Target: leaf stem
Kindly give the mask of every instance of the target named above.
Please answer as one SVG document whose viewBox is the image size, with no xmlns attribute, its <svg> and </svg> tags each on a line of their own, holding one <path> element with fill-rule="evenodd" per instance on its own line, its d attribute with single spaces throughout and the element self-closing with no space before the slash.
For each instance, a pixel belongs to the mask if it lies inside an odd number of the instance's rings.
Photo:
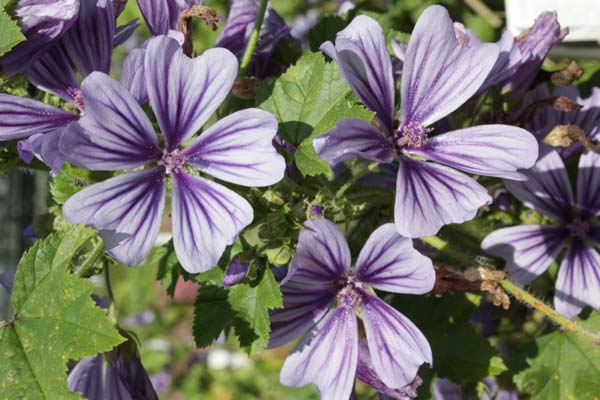
<svg viewBox="0 0 600 400">
<path fill-rule="evenodd" d="M 499 280 L 498 282 L 505 291 L 509 293 L 518 300 L 526 304 L 545 315 L 548 318 L 568 331 L 578 334 L 595 344 L 600 346 L 600 334 L 588 330 L 584 327 L 566 318 L 551 307 L 547 305 L 542 301 L 538 299 L 530 293 L 520 287 L 507 279 Z"/>
<path fill-rule="evenodd" d="M 89 256 L 81 266 L 77 272 L 77 276 L 82 277 L 88 270 L 97 260 L 102 254 L 104 250 L 104 244 L 102 240 L 100 240 L 95 243 Z"/>
<path fill-rule="evenodd" d="M 420 238 L 421 241 L 436 249 L 444 252 L 448 256 L 467 267 L 472 266 L 472 264 L 476 262 L 475 258 L 463 252 L 453 249 L 446 241 L 442 239 L 437 236 L 426 237 Z"/>
<path fill-rule="evenodd" d="M 260 4 L 259 9 L 257 14 L 253 31 L 249 39 L 245 52 L 243 56 L 240 64 L 240 68 L 238 74 L 238 79 L 244 76 L 249 66 L 255 49 L 257 44 L 263 22 L 266 11 L 267 5 L 267 0 L 260 0 Z"/>
<path fill-rule="evenodd" d="M 373 162 L 364 169 L 353 176 L 343 185 L 340 188 L 335 194 L 335 198 L 339 198 L 344 195 L 347 190 L 354 184 L 368 173 L 373 171 L 379 164 L 377 162 Z"/>
</svg>

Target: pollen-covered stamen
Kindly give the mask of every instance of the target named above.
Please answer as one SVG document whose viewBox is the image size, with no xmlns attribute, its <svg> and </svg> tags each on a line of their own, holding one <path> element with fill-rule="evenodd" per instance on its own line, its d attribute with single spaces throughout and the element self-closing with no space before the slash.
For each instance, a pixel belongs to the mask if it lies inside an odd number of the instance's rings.
<svg viewBox="0 0 600 400">
<path fill-rule="evenodd" d="M 186 160 L 185 155 L 178 150 L 173 151 L 164 153 L 162 158 L 160 164 L 164 166 L 168 174 L 175 173 L 179 173 L 183 172 Z"/>
<path fill-rule="evenodd" d="M 579 218 L 575 218 L 571 223 L 567 224 L 567 228 L 568 228 L 571 236 L 578 238 L 586 237 L 590 232 L 590 227 L 589 223 L 585 220 Z"/>
<path fill-rule="evenodd" d="M 70 88 L 66 91 L 72 99 L 73 100 L 73 104 L 76 105 L 79 110 L 83 113 L 84 109 L 84 103 L 83 96 L 81 90 L 80 90 L 76 88 Z"/>
<path fill-rule="evenodd" d="M 420 147 L 427 142 L 428 133 L 432 130 L 429 128 L 427 128 L 417 122 L 411 122 L 402 126 L 398 129 L 398 133 L 394 143 L 398 151 L 404 147 L 411 147 L 415 148 Z"/>
<path fill-rule="evenodd" d="M 346 309 L 356 309 L 360 305 L 361 301 L 361 293 L 357 290 L 361 285 L 349 278 L 346 284 L 338 293 L 336 297 L 338 307 L 342 307 Z"/>
</svg>

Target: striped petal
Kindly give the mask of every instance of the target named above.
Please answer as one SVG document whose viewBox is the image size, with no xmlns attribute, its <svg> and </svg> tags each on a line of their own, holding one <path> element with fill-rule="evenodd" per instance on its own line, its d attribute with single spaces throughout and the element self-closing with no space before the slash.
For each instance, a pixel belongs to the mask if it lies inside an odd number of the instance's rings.
<svg viewBox="0 0 600 400">
<path fill-rule="evenodd" d="M 347 242 L 339 228 L 329 220 L 323 219 L 317 219 L 304 222 L 304 229 L 300 233 L 296 253 L 291 262 L 288 274 L 283 282 L 290 280 L 320 285 L 334 284 L 342 277 L 348 274 L 351 263 L 351 255 Z"/>
<path fill-rule="evenodd" d="M 145 49 L 135 49 L 130 51 L 123 64 L 121 75 L 121 83 L 133 96 L 140 104 L 144 104 L 148 102 L 148 95 L 146 86 L 145 71 L 144 67 L 145 65 Z"/>
<path fill-rule="evenodd" d="M 283 157 L 277 153 L 272 142 L 277 132 L 278 126 L 277 121 L 272 114 L 258 109 L 246 109 L 230 115 L 218 121 L 205 132 L 188 148 L 183 152 L 186 157 L 187 163 L 196 167 L 203 172 L 228 182 L 246 186 L 267 186 L 280 181 L 283 177 L 286 165 Z"/>
<path fill-rule="evenodd" d="M 527 180 L 526 176 L 517 170 L 531 168 L 537 160 L 538 154 L 538 143 L 534 136 L 527 131 L 517 127 L 505 125 L 482 125 L 469 128 L 457 130 L 430 138 L 423 146 L 416 148 L 408 148 L 409 152 L 473 174 L 506 178 L 506 179 Z"/>
<path fill-rule="evenodd" d="M 146 50 L 145 66 L 146 84 L 151 105 L 156 116 L 169 151 L 174 150 L 177 146 L 199 130 L 216 110 L 227 96 L 236 78 L 238 63 L 236 58 L 230 51 L 220 48 L 209 49 L 193 60 L 185 55 L 177 41 L 163 35 L 150 40 Z"/>
<path fill-rule="evenodd" d="M 173 242 L 178 259 L 185 270 L 191 273 L 198 273 L 207 271 L 216 265 L 226 246 L 232 244 L 242 229 L 253 221 L 253 211 L 251 205 L 243 198 L 228 188 L 203 178 L 189 175 L 185 173 L 177 173 L 173 175 L 172 206 Z"/>
<path fill-rule="evenodd" d="M 431 260 L 421 254 L 413 248 L 412 240 L 399 235 L 394 224 L 384 224 L 371 234 L 360 253 L 355 268 L 355 275 L 358 280 L 376 288 L 380 290 L 397 293 L 423 294 L 431 291 L 435 282 L 435 273 Z"/>
<path fill-rule="evenodd" d="M 600 256 L 597 251 L 593 249 L 580 240 L 574 240 L 561 264 L 557 278 L 555 290 L 554 303 L 556 310 L 568 318 L 572 318 L 579 314 L 583 307 L 587 305 L 591 307 L 596 311 L 600 310 Z"/>
<path fill-rule="evenodd" d="M 312 384 L 316 384 L 322 400 L 331 400 L 348 399 L 352 391 L 356 372 L 358 349 L 358 331 L 356 317 L 353 310 L 344 308 L 339 308 L 332 311 L 317 324 L 296 346 L 292 352 L 287 358 L 281 370 L 280 380 L 283 385 L 297 387 Z"/>
<path fill-rule="evenodd" d="M 165 195 L 164 168 L 155 168 L 120 175 L 88 187 L 77 193 L 67 200 L 62 210 L 65 218 L 72 224 L 85 224 L 96 228 L 103 239 L 108 253 L 124 264 L 129 265 L 137 265 L 144 260 L 154 245 L 158 236 L 165 202 Z"/>
<path fill-rule="evenodd" d="M 581 213 L 584 218 L 592 217 L 600 215 L 600 154 L 590 151 L 581 155 L 579 162 L 579 167 L 577 181 L 577 195 L 578 207 Z"/>
<path fill-rule="evenodd" d="M 389 305 L 378 298 L 362 290 L 363 321 L 373 368 L 383 383 L 390 388 L 399 388 L 409 385 L 415 380 L 419 367 L 424 363 L 432 364 L 432 354 L 430 346 L 427 340 L 421 332 L 411 321 Z"/>
<path fill-rule="evenodd" d="M 92 170 L 119 170 L 137 167 L 145 164 L 150 161 L 159 159 L 161 155 L 157 137 L 150 121 L 134 97 L 118 82 L 103 73 L 95 72 L 82 82 L 82 92 L 86 110 L 84 115 L 77 124 L 71 124 L 64 134 L 61 140 L 61 150 L 68 161 L 76 165 Z"/>
<path fill-rule="evenodd" d="M 27 137 L 37 133 L 45 133 L 66 125 L 76 120 L 80 117 L 67 112 L 61 109 L 47 105 L 41 102 L 34 100 L 6 94 L 0 94 L 0 141 L 3 141 Z"/>
<path fill-rule="evenodd" d="M 509 278 L 518 284 L 525 285 L 546 271 L 559 254 L 565 244 L 569 232 L 564 228 L 551 225 L 522 225 L 504 228 L 493 232 L 484 239 L 481 245 L 482 249 L 494 256 L 502 258 L 506 261 L 505 269 L 510 273 Z"/>
<path fill-rule="evenodd" d="M 98 354 L 97 356 L 91 357 L 86 357 L 81 359 L 69 374 L 68 381 L 69 390 L 80 394 L 88 399 L 103 399 L 105 394 L 104 392 L 103 371 L 103 354 Z"/>
<path fill-rule="evenodd" d="M 473 179 L 451 168 L 433 163 L 413 160 L 403 158 L 400 162 L 396 186 L 396 195 L 394 216 L 397 229 L 402 236 L 413 238 L 435 235 L 443 225 L 451 223 L 459 223 L 473 219 L 479 208 L 485 205 L 490 204 L 492 200 L 485 189 Z"/>
<path fill-rule="evenodd" d="M 28 80 L 38 88 L 45 91 L 56 95 L 74 104 L 78 101 L 79 89 L 79 84 L 70 63 L 68 56 L 61 45 L 55 45 L 43 56 L 29 67 L 26 72 Z"/>
<path fill-rule="evenodd" d="M 401 118 L 404 124 L 413 122 L 428 126 L 453 112 L 475 94 L 485 80 L 498 58 L 499 50 L 495 44 L 484 44 L 469 46 L 462 46 L 456 38 L 453 23 L 446 9 L 436 4 L 427 8 L 420 16 L 411 35 L 406 52 L 402 74 L 401 91 Z"/>
<path fill-rule="evenodd" d="M 333 129 L 325 134 L 314 139 L 313 145 L 319 157 L 326 161 L 331 165 L 335 165 L 345 160 L 356 157 L 383 163 L 391 163 L 394 158 L 394 149 L 392 144 L 376 126 L 369 122 L 363 120 L 353 119 L 346 119 L 337 123 Z"/>
</svg>

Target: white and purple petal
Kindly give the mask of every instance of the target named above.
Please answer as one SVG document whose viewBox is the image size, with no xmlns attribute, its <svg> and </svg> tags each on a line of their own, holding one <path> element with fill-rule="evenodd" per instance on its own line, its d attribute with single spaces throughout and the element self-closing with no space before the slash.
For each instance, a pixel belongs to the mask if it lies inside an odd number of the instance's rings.
<svg viewBox="0 0 600 400">
<path fill-rule="evenodd" d="M 179 27 L 179 17 L 182 11 L 190 8 L 194 5 L 203 3 L 203 0 L 138 0 L 137 2 L 140 10 L 149 28 L 153 35 L 164 35 L 168 34 L 169 30 L 177 30 Z"/>
<path fill-rule="evenodd" d="M 600 256 L 596 250 L 590 247 L 581 240 L 575 239 L 572 242 L 566 255 L 561 264 L 556 281 L 554 300 L 554 305 L 557 311 L 568 318 L 572 318 L 579 314 L 583 307 L 587 305 L 591 307 L 596 311 L 600 310 Z"/>
<path fill-rule="evenodd" d="M 272 114 L 258 109 L 247 109 L 233 113 L 218 121 L 207 130 L 187 148 L 183 152 L 186 158 L 187 163 L 207 174 L 225 181 L 241 185 L 258 187 L 271 185 L 279 181 L 283 178 L 286 166 L 284 158 L 276 151 L 273 145 L 273 139 L 277 133 L 278 125 L 277 121 Z"/>
<path fill-rule="evenodd" d="M 349 398 L 352 391 L 356 372 L 358 349 L 358 330 L 356 317 L 353 309 L 339 308 L 331 311 L 315 325 L 313 329 L 299 342 L 287 358 L 281 370 L 280 380 L 283 385 L 297 387 L 312 384 L 316 385 L 323 400 L 336 400 Z"/>
<path fill-rule="evenodd" d="M 80 117 L 63 110 L 32 99 L 25 98 L 6 94 L 0 94 L 0 141 L 3 141 L 27 137 L 37 133 L 45 133 L 66 125 L 76 120 Z"/>
<path fill-rule="evenodd" d="M 524 129 L 507 125 L 482 125 L 453 131 L 432 137 L 423 145 L 419 147 L 406 148 L 410 153 L 474 174 L 518 180 L 527 180 L 526 176 L 517 170 L 531 168 L 537 160 L 538 154 L 538 143 L 534 136 Z"/>
<path fill-rule="evenodd" d="M 253 211 L 251 205 L 242 197 L 226 187 L 203 178 L 177 172 L 173 176 L 172 203 L 172 219 L 173 241 L 177 257 L 184 269 L 191 273 L 197 273 L 204 272 L 216 266 L 226 246 L 232 244 L 242 229 L 253 221 Z"/>
<path fill-rule="evenodd" d="M 594 217 L 600 215 L 600 154 L 592 151 L 588 151 L 582 154 L 579 161 L 579 165 L 577 181 L 577 206 L 582 217 L 587 218 Z"/>
<path fill-rule="evenodd" d="M 38 88 L 45 91 L 56 95 L 74 104 L 78 104 L 80 91 L 78 82 L 67 55 L 61 45 L 55 45 L 50 49 L 27 69 L 26 73 L 29 81 Z"/>
<path fill-rule="evenodd" d="M 54 176 L 59 172 L 65 160 L 59 146 L 63 133 L 68 127 L 66 128 L 58 128 L 45 134 L 35 134 L 26 139 L 19 142 L 17 146 L 20 158 L 29 164 L 34 156 L 51 168 L 50 174 Z"/>
<path fill-rule="evenodd" d="M 387 49 L 385 36 L 381 27 L 375 20 L 370 17 L 362 15 L 354 18 L 350 24 L 343 30 L 337 33 L 335 45 L 328 41 L 321 46 L 321 50 L 331 57 L 338 63 L 340 70 L 346 81 L 363 104 L 376 113 L 378 118 L 387 132 L 391 133 L 393 129 L 394 99 L 394 85 L 391 59 Z"/>
<path fill-rule="evenodd" d="M 361 250 L 356 262 L 355 271 L 356 279 L 377 289 L 397 293 L 423 294 L 432 290 L 435 282 L 435 272 L 431 260 L 415 250 L 411 239 L 400 236 L 394 224 L 389 223 L 381 226 L 371 234 Z"/>
<path fill-rule="evenodd" d="M 461 45 L 456 38 L 453 23 L 446 9 L 436 4 L 427 8 L 420 16 L 411 35 L 406 52 L 402 74 L 401 91 L 401 117 L 403 124 L 416 123 L 425 126 L 429 126 L 454 111 L 474 95 L 481 86 L 497 60 L 499 51 L 495 44 L 482 44 L 470 46 Z"/>
<path fill-rule="evenodd" d="M 307 220 L 304 224 L 304 229 L 300 232 L 295 256 L 292 259 L 288 273 L 283 283 L 291 280 L 318 285 L 335 285 L 342 278 L 348 275 L 351 264 L 351 254 L 346 240 L 339 228 L 331 221 L 324 219 Z"/>
<path fill-rule="evenodd" d="M 146 86 L 152 108 L 156 116 L 169 151 L 173 150 L 201 128 L 228 95 L 236 77 L 238 65 L 237 59 L 230 51 L 220 48 L 209 49 L 200 56 L 193 59 L 186 56 L 177 41 L 165 36 L 160 36 L 150 40 L 146 50 L 145 65 Z"/>
<path fill-rule="evenodd" d="M 148 95 L 146 86 L 145 69 L 145 49 L 140 48 L 131 50 L 124 61 L 122 69 L 120 82 L 133 96 L 140 104 L 144 104 L 148 102 Z"/>
<path fill-rule="evenodd" d="M 62 152 L 68 161 L 78 166 L 93 170 L 119 170 L 137 167 L 145 164 L 150 161 L 160 159 L 161 155 L 157 137 L 150 121 L 137 101 L 127 90 L 124 86 L 107 75 L 96 71 L 82 82 L 82 93 L 85 104 L 85 113 L 78 124 L 71 124 L 63 135 L 60 146 Z"/>
<path fill-rule="evenodd" d="M 326 161 L 331 165 L 335 165 L 345 160 L 356 157 L 378 162 L 383 163 L 391 163 L 394 158 L 394 147 L 390 140 L 373 124 L 367 121 L 355 119 L 346 119 L 336 123 L 335 127 L 330 131 L 320 136 L 316 137 L 313 141 L 313 145 L 319 157 Z"/>
<path fill-rule="evenodd" d="M 394 215 L 395 223 L 399 233 L 403 236 L 413 238 L 428 236 L 436 234 L 442 226 L 451 223 L 461 223 L 473 219 L 479 208 L 493 201 L 484 187 L 471 178 L 451 168 L 433 163 L 401 158 L 396 184 L 396 194 Z"/>
<path fill-rule="evenodd" d="M 407 318 L 382 300 L 362 290 L 362 299 L 363 321 L 373 368 L 384 384 L 391 388 L 401 388 L 411 384 L 415 380 L 418 370 L 423 363 L 432 364 L 432 353 L 428 341 L 418 328 Z"/>
<path fill-rule="evenodd" d="M 499 229 L 486 236 L 481 245 L 482 249 L 494 256 L 502 258 L 506 261 L 505 269 L 509 274 L 509 279 L 521 285 L 525 285 L 546 271 L 562 250 L 568 237 L 568 229 L 552 225 L 521 225 Z"/>
<path fill-rule="evenodd" d="M 72 224 L 84 224 L 96 228 L 103 239 L 107 252 L 125 265 L 136 265 L 142 262 L 151 250 L 157 239 L 161 223 L 165 200 L 165 175 L 164 168 L 154 168 L 120 175 L 88 187 L 77 193 L 69 198 L 62 209 L 64 217 Z"/>
</svg>

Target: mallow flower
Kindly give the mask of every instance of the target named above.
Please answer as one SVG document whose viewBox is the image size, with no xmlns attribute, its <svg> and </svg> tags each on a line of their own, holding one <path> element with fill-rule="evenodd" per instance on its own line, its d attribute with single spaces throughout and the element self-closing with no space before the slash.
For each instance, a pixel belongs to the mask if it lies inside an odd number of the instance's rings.
<svg viewBox="0 0 600 400">
<path fill-rule="evenodd" d="M 336 43 L 326 42 L 320 48 L 338 63 L 342 75 L 364 105 L 376 113 L 376 124 L 356 119 L 341 120 L 331 131 L 314 139 L 314 146 L 320 157 L 333 165 L 352 157 L 358 157 L 382 163 L 398 163 L 394 218 L 399 234 L 412 238 L 433 235 L 445 224 L 463 222 L 473 218 L 479 208 L 493 201 L 485 188 L 457 169 L 473 174 L 524 180 L 524 175 L 516 170 L 532 167 L 537 157 L 538 145 L 534 137 L 524 129 L 506 125 L 483 125 L 437 134 L 432 126 L 458 108 L 476 93 L 490 72 L 498 57 L 498 47 L 494 44 L 464 45 L 457 39 L 454 25 L 446 10 L 440 6 L 429 6 L 418 19 L 406 49 L 401 80 L 401 102 L 399 127 L 394 122 L 394 89 L 392 67 L 382 29 L 375 20 L 366 16 L 358 16 L 342 31 L 337 34 Z"/>
<path fill-rule="evenodd" d="M 179 31 L 179 17 L 182 12 L 196 5 L 201 5 L 205 2 L 202 0 L 137 0 L 138 5 L 144 19 L 153 35 L 168 35 L 170 30 Z"/>
<path fill-rule="evenodd" d="M 385 224 L 373 232 L 363 247 L 353 269 L 349 247 L 340 229 L 328 219 L 307 220 L 300 234 L 296 253 L 291 262 L 288 273 L 281 286 L 284 308 L 271 312 L 271 336 L 269 346 L 276 347 L 287 343 L 299 336 L 304 335 L 284 362 L 280 377 L 281 383 L 288 386 L 316 385 L 323 400 L 349 399 L 357 376 L 380 389 L 399 392 L 403 390 L 410 391 L 411 386 L 418 382 L 417 371 L 423 363 L 432 363 L 431 349 L 425 337 L 411 321 L 375 295 L 373 289 L 396 293 L 419 294 L 427 293 L 434 287 L 435 273 L 431 260 L 413 249 L 412 240 L 400 236 L 393 224 Z M 366 336 L 366 346 L 361 350 L 359 343 L 361 336 Z M 358 312 L 363 327 L 359 328 Z"/>
<path fill-rule="evenodd" d="M 570 318 L 577 315 L 586 304 L 597 310 L 600 310 L 600 255 L 598 251 L 600 244 L 600 225 L 597 220 L 600 213 L 600 155 L 593 152 L 584 153 L 580 158 L 577 180 L 577 196 L 574 197 L 566 168 L 559 154 L 555 150 L 545 149 L 545 153 L 528 173 L 528 181 L 523 182 L 505 181 L 506 187 L 514 196 L 528 206 L 552 219 L 556 223 L 543 225 L 535 224 L 502 228 L 488 235 L 482 242 L 482 248 L 489 253 L 504 259 L 510 279 L 518 284 L 525 285 L 546 271 L 566 247 L 566 254 L 562 260 L 556 281 L 554 300 L 554 305 L 558 312 Z"/>
<path fill-rule="evenodd" d="M 542 141 L 557 125 L 569 125 L 579 128 L 592 141 L 598 141 L 600 138 L 600 88 L 594 87 L 589 97 L 582 98 L 576 86 L 557 86 L 551 94 L 546 84 L 541 84 L 527 94 L 523 102 L 525 108 L 536 101 L 542 100 L 546 100 L 553 96 L 562 96 L 566 97 L 582 106 L 581 109 L 568 112 L 558 110 L 552 107 L 545 107 L 542 111 L 535 114 L 526 128 Z M 559 154 L 565 159 L 581 152 L 585 148 L 578 140 L 574 140 L 569 146 L 564 148 L 556 148 Z"/>
<path fill-rule="evenodd" d="M 63 207 L 63 214 L 69 222 L 94 226 L 103 238 L 108 252 L 124 264 L 135 265 L 144 260 L 154 244 L 158 235 L 166 198 L 167 177 L 171 178 L 172 233 L 176 254 L 183 267 L 191 273 L 205 272 L 216 264 L 225 248 L 253 219 L 252 206 L 233 190 L 198 174 L 203 173 L 224 181 L 245 186 L 266 186 L 276 183 L 284 176 L 285 162 L 271 144 L 277 130 L 277 121 L 271 114 L 257 109 L 246 109 L 230 115 L 216 122 L 197 138 L 183 146 L 207 121 L 227 96 L 236 78 L 238 64 L 234 55 L 226 49 L 219 48 L 211 49 L 193 59 L 186 56 L 177 41 L 166 36 L 159 36 L 150 40 L 144 54 L 144 80 L 150 104 L 162 133 L 158 138 L 150 120 L 132 94 L 120 83 L 102 73 L 93 73 L 82 82 L 81 89 L 86 111 L 77 124 L 71 124 L 61 139 L 60 148 L 72 164 L 91 170 L 127 171 L 114 177 L 86 188 L 70 198 Z"/>
</svg>

